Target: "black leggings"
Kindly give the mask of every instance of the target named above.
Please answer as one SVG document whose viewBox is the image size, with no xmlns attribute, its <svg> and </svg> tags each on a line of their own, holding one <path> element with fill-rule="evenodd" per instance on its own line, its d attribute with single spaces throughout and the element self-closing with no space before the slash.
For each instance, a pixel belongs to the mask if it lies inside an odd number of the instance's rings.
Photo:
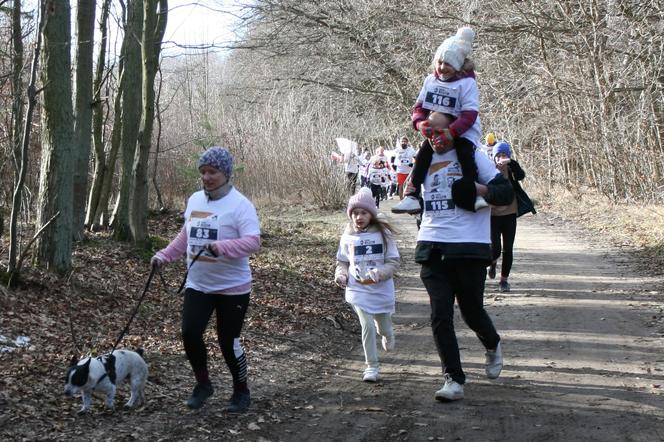
<svg viewBox="0 0 664 442">
<path fill-rule="evenodd" d="M 502 237 L 502 253 L 501 276 L 508 279 L 513 262 L 513 247 L 516 233 L 517 219 L 516 214 L 512 214 L 502 216 L 491 216 L 491 228 L 492 250 L 492 261 L 496 261 L 501 254 L 501 235 Z"/>
<path fill-rule="evenodd" d="M 407 194 L 413 196 L 419 196 L 421 186 L 424 182 L 432 161 L 433 149 L 429 140 L 425 139 L 422 143 L 416 155 L 413 169 L 411 173 L 411 182 L 415 188 L 415 192 Z M 464 178 L 468 178 L 474 182 L 478 180 L 478 173 L 474 158 L 474 151 L 475 147 L 473 143 L 465 138 L 454 138 L 454 145 L 462 172 Z"/>
<path fill-rule="evenodd" d="M 182 337 L 187 357 L 195 373 L 207 369 L 207 351 L 203 337 L 206 328 L 213 311 L 216 310 L 217 322 L 217 337 L 225 361 L 233 378 L 234 385 L 245 382 L 247 378 L 247 365 L 245 353 L 239 342 L 240 334 L 249 302 L 249 293 L 241 295 L 230 295 L 208 294 L 188 288 L 184 294 L 184 301 L 182 317 Z"/>
<path fill-rule="evenodd" d="M 372 196 L 374 197 L 376 206 L 378 208 L 380 204 L 383 189 L 381 185 L 372 184 L 371 183 L 370 188 L 372 192 Z"/>
</svg>

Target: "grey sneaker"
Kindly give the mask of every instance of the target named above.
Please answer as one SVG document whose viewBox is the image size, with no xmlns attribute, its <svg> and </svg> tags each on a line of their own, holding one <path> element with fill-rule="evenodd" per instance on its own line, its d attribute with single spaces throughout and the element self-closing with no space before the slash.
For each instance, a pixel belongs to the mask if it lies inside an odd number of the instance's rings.
<svg viewBox="0 0 664 442">
<path fill-rule="evenodd" d="M 510 292 L 511 288 L 510 284 L 506 281 L 500 281 L 499 286 L 499 291 L 502 292 Z"/>
<path fill-rule="evenodd" d="M 462 384 L 460 384 L 453 380 L 449 374 L 444 374 L 444 384 L 442 388 L 435 392 L 435 398 L 436 400 L 444 402 L 448 402 L 463 399 L 464 397 L 464 388 Z"/>
<path fill-rule="evenodd" d="M 186 402 L 187 406 L 192 409 L 198 409 L 202 407 L 207 398 L 209 398 L 213 393 L 213 388 L 211 384 L 197 384 L 194 389 L 190 398 Z"/>
<path fill-rule="evenodd" d="M 416 197 L 411 196 L 407 196 L 397 204 L 392 207 L 391 212 L 398 214 L 404 213 L 413 214 L 417 214 L 421 212 L 421 207 L 419 201 Z"/>
<path fill-rule="evenodd" d="M 228 406 L 223 410 L 229 413 L 241 413 L 245 412 L 249 408 L 250 402 L 250 391 L 244 392 L 235 392 L 231 397 Z"/>
<path fill-rule="evenodd" d="M 489 379 L 494 379 L 498 378 L 501 372 L 503 364 L 503 359 L 501 347 L 501 343 L 499 342 L 495 350 L 487 350 L 485 354 L 485 370 L 486 374 Z"/>
<path fill-rule="evenodd" d="M 378 381 L 380 377 L 378 368 L 370 368 L 372 367 L 365 369 L 363 376 L 363 381 L 366 382 L 376 382 Z"/>
</svg>

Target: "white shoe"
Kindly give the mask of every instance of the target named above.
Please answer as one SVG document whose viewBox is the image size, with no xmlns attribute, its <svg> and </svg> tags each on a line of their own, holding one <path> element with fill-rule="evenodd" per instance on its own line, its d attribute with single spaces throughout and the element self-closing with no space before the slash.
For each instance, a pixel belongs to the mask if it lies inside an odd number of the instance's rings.
<svg viewBox="0 0 664 442">
<path fill-rule="evenodd" d="M 363 377 L 363 381 L 366 382 L 377 382 L 379 379 L 379 373 L 378 368 L 366 368 L 364 372 Z"/>
<path fill-rule="evenodd" d="M 485 368 L 486 374 L 489 379 L 494 379 L 498 378 L 501 372 L 503 364 L 503 359 L 501 347 L 501 343 L 499 342 L 495 350 L 487 350 L 485 354 L 485 362 L 486 366 Z"/>
<path fill-rule="evenodd" d="M 435 399 L 439 401 L 446 402 L 452 401 L 459 400 L 464 398 L 464 387 L 460 384 L 453 380 L 449 374 L 445 374 L 444 377 L 445 382 L 442 388 L 435 393 Z"/>
<path fill-rule="evenodd" d="M 481 196 L 477 196 L 475 202 L 474 207 L 475 211 L 489 206 L 485 199 Z"/>
<path fill-rule="evenodd" d="M 395 347 L 395 338 L 394 334 L 390 336 L 382 336 L 382 345 L 383 349 L 387 352 L 394 351 Z"/>
<path fill-rule="evenodd" d="M 421 212 L 421 207 L 418 199 L 412 196 L 407 196 L 397 204 L 392 207 L 391 211 L 398 214 L 403 213 L 413 214 L 417 214 Z"/>
</svg>

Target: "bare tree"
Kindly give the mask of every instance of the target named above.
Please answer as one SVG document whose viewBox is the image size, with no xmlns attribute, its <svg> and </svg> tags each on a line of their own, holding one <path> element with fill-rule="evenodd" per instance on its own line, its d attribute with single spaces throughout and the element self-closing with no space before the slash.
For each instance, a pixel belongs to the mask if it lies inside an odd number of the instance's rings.
<svg viewBox="0 0 664 442">
<path fill-rule="evenodd" d="M 44 8 L 42 4 L 39 8 L 40 24 L 37 28 L 37 36 L 33 51 L 33 56 L 27 93 L 27 106 L 21 141 L 21 148 L 19 154 L 19 173 L 16 182 L 13 196 L 10 223 L 9 248 L 9 256 L 7 269 L 7 273 L 13 274 L 19 270 L 17 266 L 17 260 L 19 245 L 17 234 L 18 230 L 18 220 L 28 166 L 28 147 L 30 143 L 30 139 L 33 113 L 37 102 L 37 90 L 36 85 L 38 72 L 38 68 L 42 41 L 41 36 L 44 24 Z M 20 27 L 20 12 L 17 19 L 12 25 Z M 13 7 L 20 9 L 20 2 L 15 2 Z M 15 57 L 14 62 L 18 61 Z M 20 96 L 17 90 L 16 94 Z M 22 64 L 22 56 L 20 60 Z"/>
<path fill-rule="evenodd" d="M 73 225 L 72 229 L 75 240 L 80 240 L 83 236 L 89 165 L 92 137 L 93 92 L 92 85 L 93 66 L 94 30 L 96 0 L 78 0 L 76 25 L 77 33 L 76 85 L 75 106 L 74 145 L 75 162 L 73 184 Z"/>
<path fill-rule="evenodd" d="M 46 20 L 43 32 L 44 47 L 42 52 L 43 60 L 42 80 L 43 86 L 42 149 L 37 221 L 39 227 L 45 225 L 56 213 L 60 213 L 56 220 L 45 230 L 43 235 L 38 241 L 38 261 L 57 273 L 63 273 L 71 269 L 72 227 L 73 152 L 73 119 L 70 42 L 71 36 L 70 9 L 69 0 L 50 0 L 45 9 Z"/>
<path fill-rule="evenodd" d="M 122 82 L 121 141 L 121 171 L 119 189 L 112 220 L 115 240 L 127 241 L 131 239 L 131 234 L 129 220 L 129 202 L 133 187 L 132 180 L 132 173 L 133 161 L 136 149 L 142 109 L 141 104 L 141 89 L 143 73 L 141 55 L 141 45 L 143 29 L 143 0 L 130 0 L 127 4 L 127 21 L 122 50 L 124 61 L 122 76 Z"/>
<path fill-rule="evenodd" d="M 151 146 L 155 111 L 155 95 L 154 84 L 159 64 L 159 56 L 167 21 L 168 5 L 168 0 L 144 0 L 142 52 L 143 67 L 142 98 L 143 109 L 138 138 L 138 144 L 135 154 L 132 172 L 132 190 L 130 198 L 130 225 L 133 242 L 140 245 L 145 245 L 148 238 L 147 226 L 148 198 L 148 159 Z"/>
</svg>

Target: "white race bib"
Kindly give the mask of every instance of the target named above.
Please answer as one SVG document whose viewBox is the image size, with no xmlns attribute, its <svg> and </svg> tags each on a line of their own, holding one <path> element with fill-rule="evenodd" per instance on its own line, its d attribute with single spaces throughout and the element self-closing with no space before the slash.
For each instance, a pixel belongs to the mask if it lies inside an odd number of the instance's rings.
<svg viewBox="0 0 664 442">
<path fill-rule="evenodd" d="M 188 238 L 188 246 L 190 253 L 196 255 L 205 245 L 219 240 L 219 235 L 220 223 L 217 215 L 203 212 L 193 212 L 187 222 Z"/>
<path fill-rule="evenodd" d="M 438 84 L 438 85 L 431 84 L 424 97 L 423 108 L 436 112 L 446 113 L 456 115 L 459 104 L 459 89 L 456 87 L 451 87 Z"/>
</svg>

